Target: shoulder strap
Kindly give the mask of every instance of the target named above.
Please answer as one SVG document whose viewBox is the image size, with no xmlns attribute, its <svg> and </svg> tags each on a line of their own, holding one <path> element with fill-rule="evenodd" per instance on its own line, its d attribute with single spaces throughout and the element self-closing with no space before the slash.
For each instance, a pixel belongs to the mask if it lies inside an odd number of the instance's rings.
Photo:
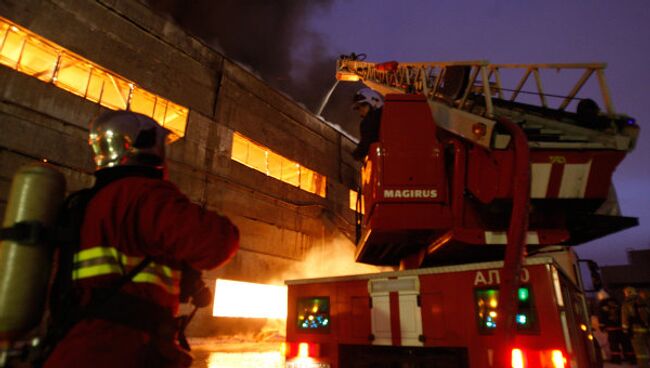
<svg viewBox="0 0 650 368">
<path fill-rule="evenodd" d="M 80 231 L 87 205 L 97 192 L 97 188 L 88 188 L 70 194 L 65 200 L 59 212 L 54 233 L 56 247 L 54 280 L 50 289 L 49 314 L 46 333 L 32 360 L 33 367 L 41 367 L 54 348 L 65 336 L 74 323 L 71 322 L 79 309 L 79 298 L 74 288 L 72 277 L 73 263 L 73 256 L 80 248 Z"/>
<path fill-rule="evenodd" d="M 113 297 L 119 293 L 120 289 L 151 263 L 152 259 L 147 257 L 131 270 L 121 277 L 98 298 L 93 298 L 88 306 L 81 307 L 79 297 L 72 278 L 72 274 L 74 262 L 74 254 L 80 250 L 80 234 L 88 204 L 104 185 L 78 191 L 72 194 L 66 199 L 59 215 L 57 227 L 57 236 L 58 250 L 57 267 L 50 293 L 50 321 L 48 327 L 47 335 L 43 344 L 41 358 L 45 359 L 53 349 L 65 336 L 74 325 L 98 310 Z"/>
<path fill-rule="evenodd" d="M 98 190 L 94 188 L 89 188 L 73 193 L 67 197 L 59 213 L 56 229 L 57 257 L 57 268 L 55 274 L 50 296 L 50 304 L 51 314 L 55 320 L 61 313 L 65 313 L 78 302 L 74 292 L 72 277 L 74 254 L 78 252 L 80 248 L 80 231 L 83 221 L 87 205 L 97 192 Z"/>
</svg>

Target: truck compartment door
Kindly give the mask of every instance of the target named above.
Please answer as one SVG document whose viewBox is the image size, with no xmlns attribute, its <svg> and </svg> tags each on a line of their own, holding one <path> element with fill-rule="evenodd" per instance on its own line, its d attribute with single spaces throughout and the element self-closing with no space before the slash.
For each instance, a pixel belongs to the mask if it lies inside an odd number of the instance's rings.
<svg viewBox="0 0 650 368">
<path fill-rule="evenodd" d="M 378 345 L 411 346 L 423 346 L 422 337 L 422 317 L 419 299 L 419 278 L 411 276 L 392 279 L 375 279 L 369 281 L 369 290 L 372 303 L 371 316 L 371 332 L 374 337 L 373 344 Z"/>
</svg>

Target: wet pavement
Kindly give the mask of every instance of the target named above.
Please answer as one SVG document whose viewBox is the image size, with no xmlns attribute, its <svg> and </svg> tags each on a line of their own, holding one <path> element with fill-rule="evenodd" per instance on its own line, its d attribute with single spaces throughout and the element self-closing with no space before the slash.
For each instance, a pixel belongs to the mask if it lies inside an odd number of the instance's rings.
<svg viewBox="0 0 650 368">
<path fill-rule="evenodd" d="M 284 367 L 284 358 L 281 351 L 281 342 L 241 342 L 223 341 L 195 340 L 190 342 L 192 349 L 192 353 L 195 359 L 192 368 L 280 368 Z"/>
</svg>

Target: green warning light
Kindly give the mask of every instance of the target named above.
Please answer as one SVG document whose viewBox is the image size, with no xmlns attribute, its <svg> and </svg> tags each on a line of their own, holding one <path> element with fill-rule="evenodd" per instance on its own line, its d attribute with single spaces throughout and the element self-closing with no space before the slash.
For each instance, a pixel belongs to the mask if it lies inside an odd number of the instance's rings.
<svg viewBox="0 0 650 368">
<path fill-rule="evenodd" d="M 523 288 L 523 287 L 518 289 L 518 299 L 521 301 L 527 301 L 529 298 L 529 292 L 528 288 Z"/>
</svg>

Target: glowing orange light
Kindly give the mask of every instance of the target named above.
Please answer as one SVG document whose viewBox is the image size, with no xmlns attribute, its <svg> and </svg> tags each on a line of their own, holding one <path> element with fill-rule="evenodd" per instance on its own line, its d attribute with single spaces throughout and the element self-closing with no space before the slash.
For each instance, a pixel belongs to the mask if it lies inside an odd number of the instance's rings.
<svg viewBox="0 0 650 368">
<path fill-rule="evenodd" d="M 287 290 L 285 286 L 268 285 L 228 280 L 220 279 L 216 279 L 215 296 L 213 308 L 213 315 L 223 317 L 266 318 L 286 319 L 287 311 Z"/>
<path fill-rule="evenodd" d="M 226 352 L 212 352 L 210 353 L 206 362 L 208 368 L 241 367 L 284 367 L 284 358 L 279 351 L 256 351 L 236 352 L 228 351 Z"/>
<path fill-rule="evenodd" d="M 353 82 L 359 81 L 360 77 L 356 74 L 350 72 L 340 71 L 336 73 L 336 79 L 340 81 Z"/>
<path fill-rule="evenodd" d="M 298 357 L 303 358 L 308 358 L 309 356 L 309 344 L 307 343 L 299 343 L 298 348 Z"/>
<path fill-rule="evenodd" d="M 554 368 L 565 368 L 566 364 L 566 359 L 563 355 L 562 351 L 560 350 L 553 350 L 552 353 L 551 358 L 553 365 Z"/>
<path fill-rule="evenodd" d="M 487 126 L 483 123 L 475 123 L 474 125 L 473 123 L 472 130 L 473 134 L 478 137 L 481 137 L 485 135 L 487 131 Z"/>
<path fill-rule="evenodd" d="M 512 368 L 525 368 L 524 361 L 523 353 L 521 349 L 516 348 L 512 350 L 511 360 L 512 366 Z"/>
<path fill-rule="evenodd" d="M 489 303 L 491 308 L 496 308 L 498 304 L 497 299 L 493 298 L 494 299 L 490 299 Z"/>
<path fill-rule="evenodd" d="M 580 327 L 582 331 L 587 331 L 587 326 L 585 324 L 581 324 Z"/>
<path fill-rule="evenodd" d="M 236 161 L 265 174 L 306 191 L 316 194 L 324 198 L 326 197 L 327 178 L 320 174 L 282 156 L 274 152 L 268 148 L 253 141 L 237 132 L 233 132 L 231 159 Z"/>
<path fill-rule="evenodd" d="M 364 201 L 363 196 L 360 196 L 360 201 L 359 206 L 357 206 L 357 202 L 358 198 L 359 195 L 357 191 L 353 190 L 349 190 L 349 207 L 351 210 L 358 211 L 363 214 L 365 214 L 364 211 Z"/>
<path fill-rule="evenodd" d="M 128 109 L 141 113 L 141 104 L 136 96 L 131 96 L 132 106 L 128 106 L 129 95 L 134 95 L 141 92 L 154 97 L 152 108 L 144 113 L 175 133 L 170 135 L 169 142 L 175 141 L 184 135 L 189 110 L 157 96 L 142 91 L 138 86 L 111 72 L 106 71 L 97 65 L 55 44 L 28 30 L 18 26 L 4 18 L 0 17 L 0 29 L 9 31 L 4 36 L 0 50 L 0 63 L 13 69 L 31 76 L 89 100 L 111 109 Z M 154 115 L 153 105 L 155 104 L 156 112 Z"/>
</svg>

